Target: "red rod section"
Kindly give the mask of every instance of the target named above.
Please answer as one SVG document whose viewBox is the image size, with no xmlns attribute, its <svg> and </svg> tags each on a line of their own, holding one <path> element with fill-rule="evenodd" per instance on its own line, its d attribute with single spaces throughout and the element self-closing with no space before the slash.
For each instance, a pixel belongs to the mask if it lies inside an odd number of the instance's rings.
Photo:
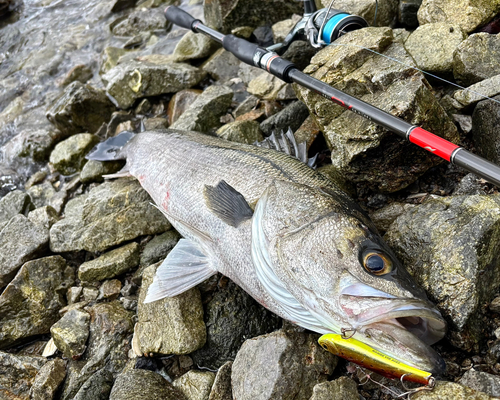
<svg viewBox="0 0 500 400">
<path fill-rule="evenodd" d="M 451 161 L 451 157 L 454 151 L 460 147 L 434 134 L 419 127 L 417 127 L 410 131 L 409 137 L 409 141 L 438 156 L 448 161 Z"/>
</svg>

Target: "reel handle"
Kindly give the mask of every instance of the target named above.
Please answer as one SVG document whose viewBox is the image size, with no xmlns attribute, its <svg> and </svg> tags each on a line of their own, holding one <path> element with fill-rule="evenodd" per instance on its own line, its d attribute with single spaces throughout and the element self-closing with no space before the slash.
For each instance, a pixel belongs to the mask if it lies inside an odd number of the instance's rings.
<svg viewBox="0 0 500 400">
<path fill-rule="evenodd" d="M 196 33 L 198 33 L 193 26 L 196 22 L 202 22 L 198 19 L 196 19 L 191 15 L 180 8 L 176 6 L 168 6 L 165 10 L 164 14 L 166 19 L 171 22 L 183 28 L 191 30 Z"/>
</svg>

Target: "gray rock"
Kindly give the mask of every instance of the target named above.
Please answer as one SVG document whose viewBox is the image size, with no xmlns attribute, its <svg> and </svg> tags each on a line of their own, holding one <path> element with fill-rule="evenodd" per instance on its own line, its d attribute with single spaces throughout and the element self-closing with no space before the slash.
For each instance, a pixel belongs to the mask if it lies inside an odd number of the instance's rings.
<svg viewBox="0 0 500 400">
<path fill-rule="evenodd" d="M 453 195 L 483 195 L 487 194 L 483 184 L 480 181 L 481 179 L 473 173 L 469 173 L 461 180 L 453 192 Z"/>
<path fill-rule="evenodd" d="M 217 132 L 217 136 L 228 140 L 240 143 L 251 144 L 255 143 L 257 141 L 261 141 L 264 139 L 260 129 L 260 124 L 255 121 L 247 120 L 249 121 L 237 121 L 230 123 L 226 124 L 220 128 Z"/>
<path fill-rule="evenodd" d="M 224 49 L 219 49 L 200 67 L 209 74 L 213 78 L 221 83 L 224 83 L 238 75 L 240 65 L 240 61 L 234 55 L 228 51 Z"/>
<path fill-rule="evenodd" d="M 399 23 L 405 27 L 412 29 L 416 28 L 419 24 L 417 16 L 418 9 L 419 9 L 422 3 L 422 0 L 400 0 L 398 8 L 398 19 Z"/>
<path fill-rule="evenodd" d="M 69 136 L 73 134 L 84 132 L 94 133 L 100 128 L 103 123 L 107 122 L 115 110 L 114 106 L 103 91 L 93 88 L 92 86 L 83 84 L 79 82 L 74 82 L 67 87 L 61 97 L 55 102 L 47 113 L 47 117 L 51 123 L 55 125 L 64 135 Z"/>
<path fill-rule="evenodd" d="M 185 89 L 173 95 L 168 105 L 168 117 L 170 124 L 172 124 L 179 119 L 179 118 L 192 104 L 196 99 L 203 91 L 196 89 Z"/>
<path fill-rule="evenodd" d="M 485 79 L 478 83 L 474 84 L 463 90 L 460 90 L 454 93 L 453 97 L 458 101 L 465 107 L 472 105 L 482 100 L 485 100 L 485 97 L 492 97 L 496 96 L 500 94 L 500 75 L 496 75 L 490 78 Z"/>
<path fill-rule="evenodd" d="M 100 183 L 104 181 L 103 175 L 112 174 L 118 172 L 123 166 L 123 161 L 112 161 L 102 162 L 94 160 L 88 160 L 83 167 L 80 173 L 80 178 L 82 183 L 87 183 L 96 182 Z"/>
<path fill-rule="evenodd" d="M 187 400 L 208 400 L 215 378 L 215 374 L 212 372 L 205 372 L 194 370 L 190 370 L 179 378 L 173 382 L 173 386 L 179 390 L 184 395 Z"/>
<path fill-rule="evenodd" d="M 466 372 L 458 382 L 459 383 L 477 391 L 486 393 L 491 396 L 496 397 L 500 397 L 500 377 L 495 375 L 470 369 Z"/>
<path fill-rule="evenodd" d="M 467 86 L 477 83 L 483 80 L 494 76 L 500 74 L 500 36 L 486 33 L 477 33 L 471 35 L 458 46 L 454 55 L 453 74 L 458 83 Z"/>
<path fill-rule="evenodd" d="M 93 189 L 87 194 L 75 198 L 69 201 L 65 209 L 65 217 L 53 225 L 50 231 L 50 246 L 52 251 L 60 252 L 86 250 L 93 252 L 102 251 L 108 248 L 133 239 L 140 236 L 162 233 L 171 228 L 170 224 L 165 218 L 162 213 L 150 204 L 152 200 L 137 181 L 129 179 L 120 179 L 111 182 L 107 182 Z"/>
<path fill-rule="evenodd" d="M 287 332 L 283 330 L 252 339 L 246 340 L 233 362 L 231 378 L 234 398 L 239 400 L 290 399 L 308 399 L 312 394 L 314 385 L 326 381 L 328 376 L 332 374 L 337 362 L 336 357 L 322 349 L 317 343 L 317 335 L 300 332 Z"/>
<path fill-rule="evenodd" d="M 34 205 L 38 208 L 43 207 L 49 205 L 52 199 L 57 193 L 53 186 L 50 182 L 43 182 L 40 184 L 31 186 L 27 191 L 31 198 Z"/>
<path fill-rule="evenodd" d="M 23 263 L 34 258 L 41 253 L 47 248 L 48 240 L 48 230 L 41 226 L 37 225 L 32 222 L 22 214 L 18 214 L 12 217 L 0 232 L 0 288 L 5 287 L 15 275 Z"/>
<path fill-rule="evenodd" d="M 461 132 L 467 135 L 472 131 L 472 116 L 468 115 L 460 114 L 452 114 L 452 118 L 455 123 L 459 128 Z"/>
<path fill-rule="evenodd" d="M 44 206 L 35 209 L 28 214 L 28 219 L 36 225 L 41 226 L 45 229 L 49 230 L 53 224 L 59 220 L 58 214 L 54 208 L 50 206 Z"/>
<path fill-rule="evenodd" d="M 63 381 L 66 375 L 66 363 L 61 359 L 54 359 L 49 361 L 41 368 L 36 376 L 32 387 L 31 388 L 30 398 L 36 400 L 51 400 L 55 398 L 57 390 Z"/>
<path fill-rule="evenodd" d="M 14 162 L 16 157 L 29 157 L 36 161 L 45 161 L 49 158 L 50 153 L 54 146 L 63 136 L 58 130 L 37 127 L 33 128 L 20 129 L 20 132 L 5 144 L 2 148 L 6 160 L 11 163 Z"/>
<path fill-rule="evenodd" d="M 309 65 L 312 57 L 316 54 L 317 50 L 310 45 L 308 41 L 298 40 L 291 43 L 289 47 L 282 57 L 294 63 L 298 69 L 302 70 Z M 291 85 L 286 85 L 285 88 L 291 88 Z M 278 94 L 277 99 L 280 100 L 280 94 Z"/>
<path fill-rule="evenodd" d="M 121 289 L 121 281 L 117 279 L 114 279 L 110 280 L 104 281 L 99 290 L 99 295 L 97 299 L 97 300 L 110 299 L 115 299 L 119 296 Z M 124 304 L 124 308 L 128 309 L 126 308 Z"/>
<path fill-rule="evenodd" d="M 399 216 L 403 214 L 407 211 L 415 207 L 415 204 L 410 204 L 398 203 L 394 202 L 370 214 L 370 217 L 379 231 L 384 232 L 388 230 L 390 226 Z"/>
<path fill-rule="evenodd" d="M 134 369 L 119 375 L 114 384 L 109 399 L 112 400 L 186 400 L 184 396 L 159 374 L 148 370 Z"/>
<path fill-rule="evenodd" d="M 97 288 L 91 287 L 86 287 L 84 288 L 83 289 L 83 297 L 86 302 L 90 302 L 95 300 L 97 299 L 99 294 L 99 290 Z"/>
<path fill-rule="evenodd" d="M 193 360 L 197 365 L 214 369 L 218 368 L 228 361 L 233 361 L 244 340 L 274 331 L 281 326 L 281 319 L 260 305 L 250 296 L 230 280 L 226 287 L 218 291 L 206 306 L 205 315 L 207 330 L 207 343 L 203 348 L 192 354 Z"/>
<path fill-rule="evenodd" d="M 71 305 L 75 303 L 78 303 L 82 294 L 83 288 L 80 286 L 76 286 L 69 288 L 67 292 L 68 305 Z"/>
<path fill-rule="evenodd" d="M 0 394 L 3 399 L 30 400 L 30 389 L 34 382 L 39 371 L 47 361 L 44 357 L 23 356 L 2 352 L 0 350 Z"/>
<path fill-rule="evenodd" d="M 345 0 L 335 1 L 334 8 L 356 15 L 363 17 L 368 22 L 370 26 L 386 26 L 391 24 L 397 16 L 398 6 L 398 0 L 386 0 L 378 2 L 378 10 L 375 3 L 368 0 L 358 1 Z M 328 6 L 330 0 L 320 0 L 324 7 Z M 376 9 L 377 11 L 377 17 L 374 25 L 374 19 Z"/>
<path fill-rule="evenodd" d="M 141 8 L 130 13 L 126 19 L 114 25 L 111 30 L 114 35 L 119 36 L 133 36 L 143 32 L 152 32 L 158 30 L 163 30 L 166 28 L 167 22 L 163 14 L 163 10 L 158 8 L 154 9 L 147 9 Z"/>
<path fill-rule="evenodd" d="M 66 86 L 76 81 L 83 83 L 85 83 L 93 77 L 93 72 L 92 68 L 88 66 L 83 64 L 79 64 L 72 68 L 67 74 L 61 84 L 61 86 Z"/>
<path fill-rule="evenodd" d="M 248 85 L 248 92 L 253 95 L 261 99 L 266 100 L 276 100 L 279 94 L 288 84 L 282 80 L 272 75 L 267 72 L 262 72 L 255 78 L 250 81 Z"/>
<path fill-rule="evenodd" d="M 426 71 L 444 73 L 453 71 L 453 54 L 461 42 L 467 38 L 467 36 L 458 25 L 454 25 L 447 23 L 433 23 L 420 26 L 413 32 L 410 35 L 404 44 L 406 49 L 414 59 L 418 67 Z"/>
<path fill-rule="evenodd" d="M 273 39 L 274 43 L 278 43 L 283 42 L 285 38 L 288 34 L 301 19 L 300 15 L 294 14 L 292 18 L 283 20 L 276 23 L 272 25 Z"/>
<path fill-rule="evenodd" d="M 231 377 L 232 362 L 228 361 L 218 369 L 208 400 L 233 400 L 232 394 Z"/>
<path fill-rule="evenodd" d="M 159 261 L 163 260 L 177 243 L 181 236 L 174 230 L 170 230 L 161 235 L 156 236 L 149 242 L 146 245 L 140 256 L 140 265 L 144 266 L 148 266 Z"/>
<path fill-rule="evenodd" d="M 102 369 L 95 373 L 82 385 L 80 389 L 75 396 L 73 400 L 108 400 L 113 384 L 114 380 L 112 372 Z"/>
<path fill-rule="evenodd" d="M 500 136 L 498 131 L 498 127 L 500 123 L 500 104 L 496 102 L 488 100 L 484 100 L 477 104 L 472 115 L 472 135 L 478 154 L 492 162 L 496 163 L 500 163 Z M 500 101 L 500 96 L 496 96 L 495 100 Z"/>
<path fill-rule="evenodd" d="M 146 354 L 152 353 L 167 354 L 188 354 L 202 347 L 206 340 L 206 329 L 203 320 L 203 310 L 200 293 L 195 287 L 177 296 L 145 304 L 144 301 L 147 291 L 153 280 L 158 264 L 154 264 L 144 270 L 137 314 L 138 322 L 135 329 L 138 339 L 141 353 Z"/>
<path fill-rule="evenodd" d="M 334 381 L 325 382 L 315 385 L 313 389 L 313 394 L 310 400 L 358 400 L 360 397 L 358 393 L 356 381 L 344 376 L 339 378 Z"/>
<path fill-rule="evenodd" d="M 499 313 L 500 311 L 500 297 L 496 297 L 496 298 L 492 300 L 489 306 L 490 310 L 494 312 Z"/>
<path fill-rule="evenodd" d="M 425 289 L 445 317 L 450 321 L 449 328 L 451 338 L 454 345 L 463 349 L 474 349 L 482 338 L 481 310 L 482 304 L 489 302 L 495 293 L 500 283 L 499 272 L 500 265 L 496 260 L 497 249 L 499 245 L 500 196 L 475 196 L 456 196 L 430 199 L 421 205 L 411 209 L 396 219 L 387 232 L 384 238 L 418 283 Z"/>
<path fill-rule="evenodd" d="M 412 400 L 489 400 L 493 400 L 493 398 L 484 393 L 478 392 L 457 383 L 438 381 L 432 391 L 422 391 L 412 395 Z"/>
<path fill-rule="evenodd" d="M 80 133 L 72 136 L 56 145 L 50 156 L 50 161 L 55 170 L 59 171 L 62 175 L 70 175 L 80 171 L 87 161 L 84 156 L 99 142 L 99 138 L 95 135 L 87 133 Z"/>
<path fill-rule="evenodd" d="M 159 130 L 167 128 L 169 124 L 168 125 L 168 120 L 165 118 L 157 117 L 155 118 L 148 118 L 143 121 L 145 129 L 146 130 L 148 131 L 153 130 Z"/>
<path fill-rule="evenodd" d="M 192 130 L 200 132 L 207 132 L 214 128 L 218 128 L 221 124 L 220 117 L 226 113 L 231 104 L 233 96 L 233 91 L 229 87 L 223 86 L 211 86 L 204 90 L 204 91 L 180 117 L 180 118 L 171 125 L 171 129 Z"/>
<path fill-rule="evenodd" d="M 270 117 L 261 123 L 260 127 L 263 133 L 268 137 L 274 130 L 279 131 L 285 131 L 290 128 L 292 131 L 296 131 L 309 116 L 309 111 L 307 106 L 300 101 L 297 101 L 292 103 L 279 112 Z"/>
<path fill-rule="evenodd" d="M 66 358 L 75 359 L 79 359 L 86 349 L 86 342 L 89 335 L 89 323 L 90 317 L 88 313 L 81 310 L 74 309 L 69 311 L 56 323 L 51 327 L 50 332 L 56 346 L 63 354 Z"/>
<path fill-rule="evenodd" d="M 113 68 L 117 66 L 119 59 L 126 54 L 127 54 L 127 50 L 125 49 L 114 47 L 106 47 L 103 51 L 101 55 L 101 59 L 100 74 L 103 75 L 105 74 Z"/>
<path fill-rule="evenodd" d="M 0 199 L 0 229 L 13 217 L 18 214 L 28 215 L 28 212 L 34 209 L 34 206 L 29 195 L 19 190 L 14 190 L 8 194 L 4 197 Z"/>
<path fill-rule="evenodd" d="M 80 280 L 89 282 L 96 281 L 101 281 L 107 279 L 113 278 L 122 274 L 139 265 L 139 245 L 135 241 L 122 247 L 110 251 L 93 260 L 81 264 L 78 270 L 78 276 Z"/>
<path fill-rule="evenodd" d="M 255 96 L 249 96 L 234 110 L 233 115 L 236 119 L 237 118 L 256 109 L 261 101 Z"/>
<path fill-rule="evenodd" d="M 174 93 L 191 87 L 199 83 L 205 75 L 205 72 L 198 68 L 186 64 L 178 63 L 161 63 L 130 61 L 118 65 L 106 73 L 102 78 L 107 84 L 107 91 L 117 102 L 121 109 L 126 109 L 132 106 L 135 100 L 143 97 L 154 96 L 167 93 Z"/>
<path fill-rule="evenodd" d="M 52 256 L 28 262 L 23 265 L 16 276 L 3 292 L 0 297 L 0 348 L 7 348 L 21 340 L 37 335 L 49 333 L 50 328 L 59 318 L 59 310 L 66 305 L 64 299 L 63 292 L 71 284 L 65 275 L 66 263 L 61 256 Z"/>
<path fill-rule="evenodd" d="M 176 45 L 173 55 L 175 62 L 179 62 L 198 59 L 205 58 L 213 54 L 220 46 L 217 42 L 204 35 L 195 34 L 194 32 L 188 31 Z"/>
</svg>

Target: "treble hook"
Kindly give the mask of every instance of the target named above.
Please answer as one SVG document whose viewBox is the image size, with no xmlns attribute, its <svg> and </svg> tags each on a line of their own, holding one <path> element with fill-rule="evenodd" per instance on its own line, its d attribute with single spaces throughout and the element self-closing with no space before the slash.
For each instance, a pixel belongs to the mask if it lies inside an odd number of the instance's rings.
<svg viewBox="0 0 500 400">
<path fill-rule="evenodd" d="M 357 329 L 349 328 L 341 328 L 341 335 L 343 339 L 349 339 L 353 337 L 357 331 Z M 349 336 L 346 336 L 347 331 L 348 332 L 352 332 L 353 333 Z"/>
</svg>

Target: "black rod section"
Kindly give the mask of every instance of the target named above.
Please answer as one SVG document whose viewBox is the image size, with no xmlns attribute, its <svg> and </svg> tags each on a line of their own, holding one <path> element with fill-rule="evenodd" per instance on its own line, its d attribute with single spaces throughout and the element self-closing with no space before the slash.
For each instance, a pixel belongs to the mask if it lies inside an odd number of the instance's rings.
<svg viewBox="0 0 500 400">
<path fill-rule="evenodd" d="M 453 164 L 461 167 L 470 172 L 471 172 L 500 187 L 500 167 L 460 147 L 455 153 L 452 159 Z"/>
</svg>

